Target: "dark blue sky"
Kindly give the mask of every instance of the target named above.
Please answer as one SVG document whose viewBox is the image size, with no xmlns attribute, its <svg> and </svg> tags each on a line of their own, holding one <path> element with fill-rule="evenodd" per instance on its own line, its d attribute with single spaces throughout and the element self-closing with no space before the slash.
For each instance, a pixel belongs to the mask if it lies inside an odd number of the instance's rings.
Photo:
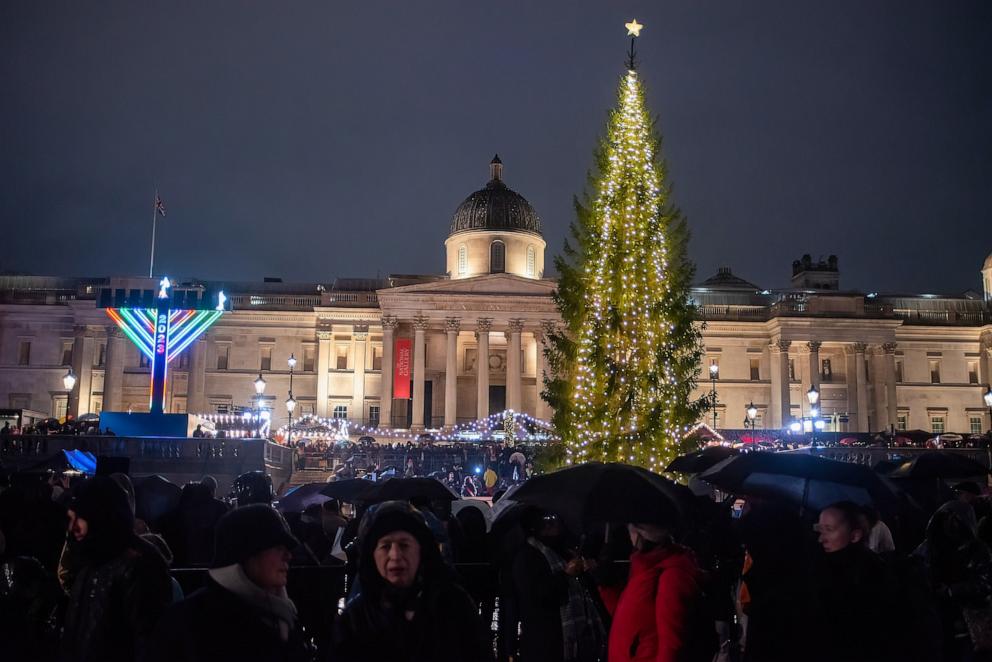
<svg viewBox="0 0 992 662">
<path fill-rule="evenodd" d="M 152 197 L 156 182 L 168 208 L 157 250 L 157 271 L 202 278 L 315 280 L 444 270 L 443 243 L 452 211 L 465 196 L 485 183 L 489 158 L 499 151 L 508 184 L 530 200 L 543 218 L 550 255 L 558 251 L 623 69 L 625 22 L 635 15 L 645 26 L 639 48 L 651 109 L 658 115 L 676 201 L 689 219 L 700 279 L 724 265 L 766 288 L 787 285 L 792 261 L 803 253 L 839 255 L 844 287 L 886 291 L 956 291 L 979 287 L 978 268 L 992 247 L 992 3 L 983 0 L 701 1 L 512 0 L 491 2 L 457 0 L 332 2 L 321 1 L 7 0 L 0 4 L 0 218 L 4 239 L 0 270 L 73 275 L 140 274 L 147 269 Z"/>
</svg>

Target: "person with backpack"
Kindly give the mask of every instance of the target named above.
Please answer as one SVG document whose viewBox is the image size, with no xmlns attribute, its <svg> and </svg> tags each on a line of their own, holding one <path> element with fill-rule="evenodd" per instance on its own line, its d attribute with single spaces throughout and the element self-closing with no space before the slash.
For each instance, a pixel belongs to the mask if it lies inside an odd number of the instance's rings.
<svg viewBox="0 0 992 662">
<path fill-rule="evenodd" d="M 612 662 L 642 660 L 656 662 L 691 662 L 712 660 L 717 644 L 713 620 L 706 612 L 705 577 L 690 549 L 675 543 L 669 527 L 651 523 L 629 523 L 627 527 L 633 549 L 630 560 L 630 576 L 616 606 L 608 641 L 608 659 Z"/>
</svg>

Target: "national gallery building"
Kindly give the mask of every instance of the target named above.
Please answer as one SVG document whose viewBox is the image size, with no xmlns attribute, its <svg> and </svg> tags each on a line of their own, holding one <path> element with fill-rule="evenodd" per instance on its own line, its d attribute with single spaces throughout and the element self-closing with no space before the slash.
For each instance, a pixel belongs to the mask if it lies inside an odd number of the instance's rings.
<svg viewBox="0 0 992 662">
<path fill-rule="evenodd" d="M 274 428 L 285 423 L 290 381 L 289 356 L 297 358 L 292 380 L 297 413 L 344 419 L 358 425 L 420 429 L 453 426 L 510 408 L 547 420 L 551 412 L 539 396 L 545 364 L 542 348 L 546 333 L 559 322 L 552 296 L 556 281 L 544 278 L 546 246 L 539 216 L 525 198 L 506 187 L 498 157 L 490 164 L 490 180 L 456 207 L 445 242 L 446 264 L 442 274 L 394 275 L 384 279 L 340 279 L 327 283 L 178 281 L 175 290 L 224 290 L 232 308 L 170 365 L 165 404 L 169 412 L 226 413 L 256 406 L 254 382 L 260 373 L 266 382 L 263 403 L 272 413 Z M 725 268 L 693 288 L 703 329 L 705 353 L 698 393 L 717 391 L 717 426 L 741 429 L 749 402 L 757 408 L 757 428 L 781 428 L 809 414 L 806 393 L 815 386 L 828 430 L 868 432 L 889 428 L 974 433 L 990 429 L 989 411 L 982 400 L 992 374 L 992 254 L 980 268 L 985 291 L 953 295 L 864 293 L 842 289 L 837 258 L 814 262 L 808 255 L 792 263 L 788 286 L 771 290 L 745 281 Z M 149 364 L 98 305 L 100 291 L 155 291 L 158 280 L 131 277 L 79 278 L 0 276 L 0 407 L 58 417 L 108 411 L 147 411 L 149 403 Z M 70 369 L 76 380 L 67 391 L 63 378 Z"/>
</svg>

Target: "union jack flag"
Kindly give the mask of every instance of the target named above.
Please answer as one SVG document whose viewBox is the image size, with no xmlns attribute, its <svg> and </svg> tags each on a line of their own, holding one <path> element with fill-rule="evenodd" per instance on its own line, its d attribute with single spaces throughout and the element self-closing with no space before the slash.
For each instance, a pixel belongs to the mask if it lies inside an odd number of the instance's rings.
<svg viewBox="0 0 992 662">
<path fill-rule="evenodd" d="M 167 216 L 166 215 L 166 211 L 164 203 L 160 197 L 156 194 L 155 205 L 155 211 L 163 217 Z"/>
</svg>

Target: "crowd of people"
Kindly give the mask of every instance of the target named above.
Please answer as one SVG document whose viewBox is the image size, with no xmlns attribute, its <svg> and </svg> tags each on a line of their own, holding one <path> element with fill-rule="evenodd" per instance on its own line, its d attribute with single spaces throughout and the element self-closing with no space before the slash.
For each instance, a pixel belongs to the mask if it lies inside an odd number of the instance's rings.
<svg viewBox="0 0 992 662">
<path fill-rule="evenodd" d="M 219 499 L 211 477 L 184 486 L 178 504 L 150 520 L 139 516 L 148 510 L 126 474 L 73 479 L 47 474 L 13 474 L 0 485 L 0 635 L 4 660 L 117 661 L 351 660 L 581 662 L 638 660 L 752 662 L 806 660 L 838 662 L 919 661 L 972 662 L 992 659 L 992 510 L 983 485 L 960 483 L 930 515 L 918 536 L 900 520 L 850 502 L 838 502 L 813 515 L 769 500 L 726 498 L 699 489 L 689 517 L 682 521 L 633 521 L 573 531 L 557 513 L 507 501 L 489 531 L 482 510 L 469 507 L 453 512 L 451 501 L 413 497 L 408 501 L 345 504 L 332 499 L 284 515 L 271 505 L 274 495 L 267 475 L 255 472 L 239 477 L 227 499 Z M 286 591 L 296 566 L 339 572 L 348 578 L 340 611 L 330 623 L 314 624 L 304 613 L 305 596 Z M 171 568 L 204 568 L 202 587 L 186 595 Z"/>
</svg>

